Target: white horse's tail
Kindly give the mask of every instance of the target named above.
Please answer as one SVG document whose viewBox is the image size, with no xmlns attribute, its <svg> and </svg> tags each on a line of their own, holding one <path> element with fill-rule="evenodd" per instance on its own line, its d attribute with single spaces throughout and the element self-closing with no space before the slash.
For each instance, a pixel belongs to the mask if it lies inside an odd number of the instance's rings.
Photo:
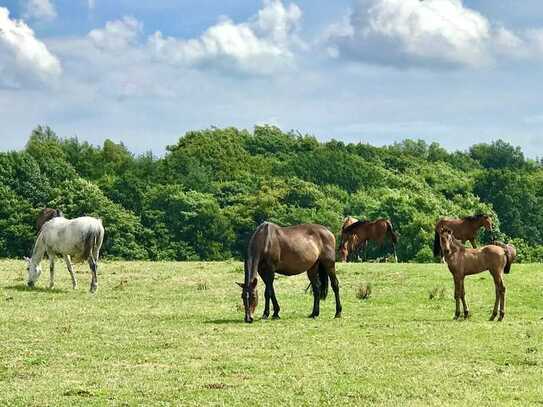
<svg viewBox="0 0 543 407">
<path fill-rule="evenodd" d="M 83 260 L 88 260 L 91 256 L 94 261 L 98 261 L 99 252 L 103 241 L 104 235 L 104 230 L 101 226 L 99 227 L 93 228 L 87 232 L 85 239 L 84 246 Z"/>
</svg>

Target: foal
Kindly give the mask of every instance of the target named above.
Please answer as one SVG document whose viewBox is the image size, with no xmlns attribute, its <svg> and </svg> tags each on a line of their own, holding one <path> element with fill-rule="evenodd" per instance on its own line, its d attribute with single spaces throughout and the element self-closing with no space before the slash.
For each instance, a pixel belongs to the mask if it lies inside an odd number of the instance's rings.
<svg viewBox="0 0 543 407">
<path fill-rule="evenodd" d="M 479 273 L 488 270 L 491 274 L 494 280 L 495 288 L 495 304 L 490 320 L 494 320 L 497 315 L 499 306 L 499 316 L 498 321 L 503 320 L 505 313 L 505 293 L 506 289 L 503 280 L 503 273 L 509 273 L 512 261 L 511 252 L 495 245 L 490 245 L 477 249 L 466 248 L 462 243 L 456 240 L 451 230 L 446 228 L 442 228 L 439 235 L 441 250 L 447 263 L 454 280 L 456 309 L 454 318 L 458 319 L 460 315 L 460 301 L 462 301 L 464 314 L 464 318 L 469 318 L 469 310 L 465 300 L 464 283 L 465 276 Z"/>
</svg>

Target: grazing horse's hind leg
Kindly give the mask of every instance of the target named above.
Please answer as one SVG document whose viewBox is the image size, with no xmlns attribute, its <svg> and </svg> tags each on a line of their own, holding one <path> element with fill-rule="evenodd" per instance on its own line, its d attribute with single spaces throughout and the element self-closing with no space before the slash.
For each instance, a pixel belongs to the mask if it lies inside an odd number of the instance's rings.
<svg viewBox="0 0 543 407">
<path fill-rule="evenodd" d="M 329 276 L 332 288 L 334 292 L 336 305 L 336 309 L 335 318 L 340 318 L 342 313 L 342 307 L 340 299 L 339 286 L 339 282 L 336 275 L 335 264 L 333 263 L 325 268 Z"/>
<path fill-rule="evenodd" d="M 91 256 L 88 260 L 92 275 L 91 281 L 90 290 L 91 293 L 95 293 L 97 289 L 97 268 L 98 268 L 96 260 Z"/>
<path fill-rule="evenodd" d="M 75 274 L 73 270 L 73 265 L 70 257 L 66 255 L 65 257 L 64 255 L 64 260 L 66 264 L 68 270 L 72 281 L 72 285 L 73 289 L 76 289 L 77 287 L 77 282 Z"/>
<path fill-rule="evenodd" d="M 309 318 L 315 318 L 319 316 L 320 312 L 320 287 L 321 283 L 319 279 L 318 271 L 319 265 L 318 260 L 307 272 L 309 279 L 311 283 L 313 293 L 314 301 L 312 313 L 310 314 Z"/>
</svg>

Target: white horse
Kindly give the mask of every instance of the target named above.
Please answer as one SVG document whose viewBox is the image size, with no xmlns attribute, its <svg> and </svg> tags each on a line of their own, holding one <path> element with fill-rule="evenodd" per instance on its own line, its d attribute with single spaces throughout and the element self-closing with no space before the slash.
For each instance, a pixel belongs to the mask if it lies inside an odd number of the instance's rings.
<svg viewBox="0 0 543 407">
<path fill-rule="evenodd" d="M 32 258 L 25 258 L 28 264 L 28 286 L 33 287 L 39 278 L 42 271 L 40 264 L 46 252 L 48 256 L 50 265 L 50 288 L 54 288 L 54 270 L 55 256 L 59 255 L 64 257 L 65 262 L 71 276 L 73 288 L 77 288 L 77 283 L 70 257 L 77 261 L 88 261 L 92 274 L 90 290 L 93 294 L 97 288 L 97 270 L 100 250 L 103 242 L 104 230 L 101 220 L 90 217 L 82 217 L 70 220 L 60 216 L 45 223 L 38 236 L 33 249 Z"/>
</svg>

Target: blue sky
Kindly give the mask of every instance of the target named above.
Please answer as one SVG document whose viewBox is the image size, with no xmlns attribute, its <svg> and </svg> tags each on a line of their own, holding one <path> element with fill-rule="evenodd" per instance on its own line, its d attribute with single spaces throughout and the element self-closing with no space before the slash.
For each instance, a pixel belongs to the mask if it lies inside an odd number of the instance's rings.
<svg viewBox="0 0 543 407">
<path fill-rule="evenodd" d="M 266 123 L 310 133 L 323 140 L 334 138 L 348 141 L 386 144 L 409 137 L 437 141 L 449 149 L 464 149 L 473 143 L 502 138 L 522 147 L 529 157 L 543 156 L 543 106 L 541 102 L 543 83 L 543 24 L 540 20 L 543 10 L 540 0 L 423 0 L 335 0 L 265 1 L 167 0 L 0 0 L 0 150 L 22 148 L 32 128 L 39 124 L 48 124 L 62 137 L 76 136 L 97 144 L 108 138 L 123 142 L 136 152 L 151 150 L 159 154 L 189 129 L 230 126 L 247 128 Z"/>
</svg>

